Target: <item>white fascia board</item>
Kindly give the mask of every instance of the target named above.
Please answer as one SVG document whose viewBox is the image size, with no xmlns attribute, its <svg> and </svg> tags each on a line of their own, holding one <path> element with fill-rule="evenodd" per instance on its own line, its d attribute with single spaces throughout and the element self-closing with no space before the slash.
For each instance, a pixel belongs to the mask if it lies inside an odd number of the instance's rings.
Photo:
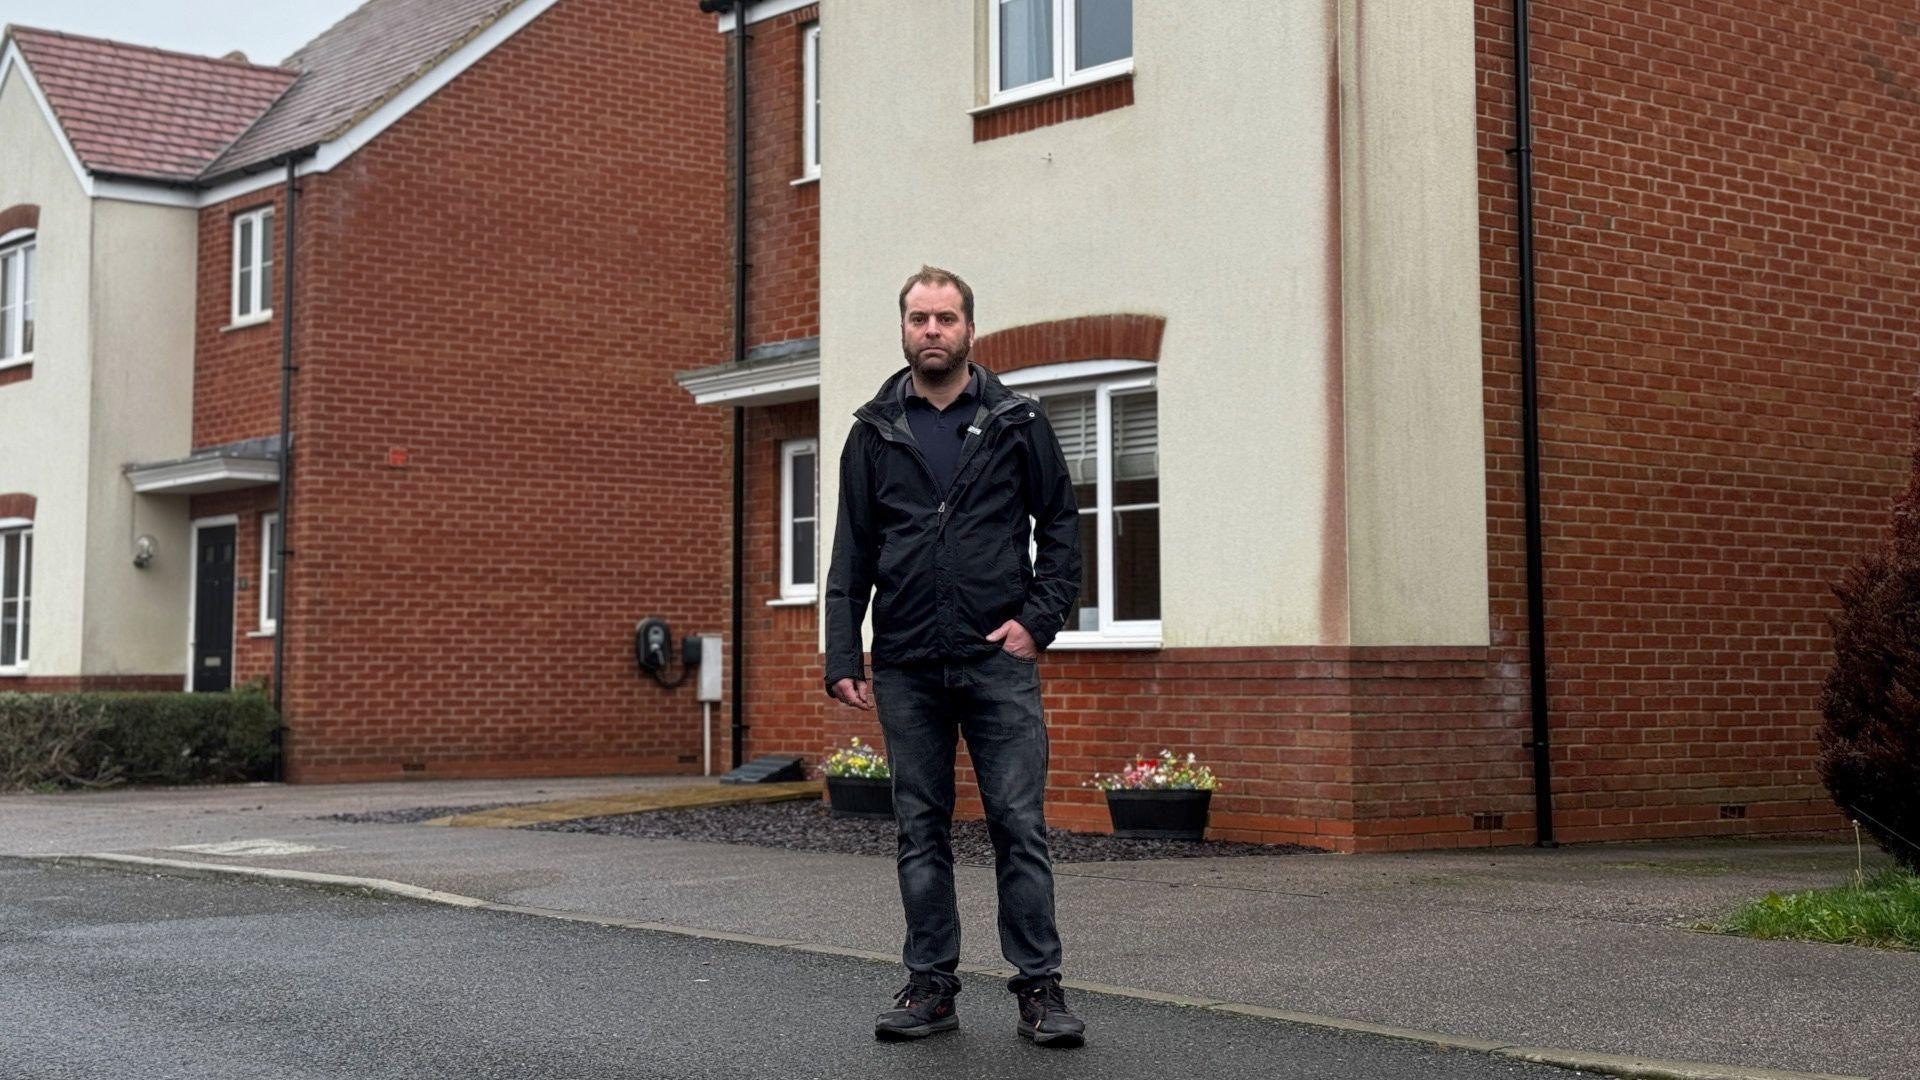
<svg viewBox="0 0 1920 1080">
<path fill-rule="evenodd" d="M 216 457 L 128 470 L 127 476 L 137 494 L 196 494 L 275 484 L 279 482 L 278 461 L 274 459 Z"/>
<path fill-rule="evenodd" d="M 818 3 L 820 0 L 762 0 L 756 3 L 750 3 L 748 25 L 750 25 Z M 718 15 L 718 32 L 729 33 L 735 28 L 735 14 L 730 11 Z"/>
<path fill-rule="evenodd" d="M 693 396 L 697 405 L 768 405 L 817 398 L 820 379 L 820 360 L 816 355 L 740 368 L 693 372 L 676 376 L 676 381 Z"/>
<path fill-rule="evenodd" d="M 4 53 L 0 53 L 0 87 L 4 87 L 6 75 L 17 66 L 46 123 L 54 134 L 82 190 L 91 198 L 95 193 L 93 177 L 83 166 L 33 74 L 30 67 L 20 55 L 15 41 L 9 36 Z"/>
</svg>

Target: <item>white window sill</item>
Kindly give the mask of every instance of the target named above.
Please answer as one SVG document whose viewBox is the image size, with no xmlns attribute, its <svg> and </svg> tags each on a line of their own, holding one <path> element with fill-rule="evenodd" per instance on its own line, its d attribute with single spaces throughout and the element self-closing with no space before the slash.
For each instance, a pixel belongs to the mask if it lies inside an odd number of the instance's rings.
<svg viewBox="0 0 1920 1080">
<path fill-rule="evenodd" d="M 819 601 L 817 595 L 784 597 L 767 601 L 765 606 L 772 607 L 792 607 L 813 606 Z"/>
<path fill-rule="evenodd" d="M 276 636 L 276 630 L 272 628 L 266 628 L 246 633 L 247 638 L 271 638 Z"/>
<path fill-rule="evenodd" d="M 29 675 L 29 668 L 25 666 L 0 668 L 0 677 L 23 677 Z"/>
<path fill-rule="evenodd" d="M 0 371 L 13 367 L 31 365 L 34 361 L 34 354 L 25 354 L 20 356 L 0 360 Z M 4 669 L 0 669 L 0 674 L 5 674 Z"/>
<path fill-rule="evenodd" d="M 269 310 L 261 313 L 236 320 L 221 328 L 220 332 L 225 333 L 267 323 L 272 320 L 273 312 Z"/>
<path fill-rule="evenodd" d="M 790 186 L 797 187 L 818 183 L 821 176 L 817 173 L 807 175 L 804 175 L 790 182 Z"/>
<path fill-rule="evenodd" d="M 1156 637 L 1103 637 L 1091 634 L 1083 635 L 1062 632 L 1048 648 L 1047 652 L 1068 651 L 1120 651 L 1124 650 L 1149 651 L 1163 648 L 1163 639 Z"/>
<path fill-rule="evenodd" d="M 1026 102 L 1053 96 L 1115 80 L 1132 77 L 1134 73 L 1133 63 L 1130 57 L 1122 68 L 1117 60 L 1112 70 L 1063 82 L 1043 82 L 991 96 L 987 104 L 967 110 L 969 116 L 980 116 Z"/>
</svg>

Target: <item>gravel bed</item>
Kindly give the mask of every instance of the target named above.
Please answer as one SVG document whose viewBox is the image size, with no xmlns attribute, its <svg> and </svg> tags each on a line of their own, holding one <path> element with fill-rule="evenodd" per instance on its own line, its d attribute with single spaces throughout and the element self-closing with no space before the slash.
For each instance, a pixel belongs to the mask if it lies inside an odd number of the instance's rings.
<svg viewBox="0 0 1920 1080">
<path fill-rule="evenodd" d="M 354 824 L 413 824 L 442 817 L 486 811 L 506 806 L 526 805 L 520 802 L 510 802 L 460 806 L 418 807 L 360 813 L 347 813 L 328 815 L 319 819 Z"/>
<path fill-rule="evenodd" d="M 896 829 L 892 821 L 834 818 L 823 801 L 811 799 L 776 803 L 644 812 L 525 826 L 535 830 L 740 844 L 796 850 L 892 857 L 896 854 Z M 1320 849 L 1291 844 L 1129 839 L 1048 828 L 1048 843 L 1054 863 L 1209 857 L 1263 856 L 1320 853 Z M 959 821 L 954 823 L 952 839 L 956 862 L 992 866 L 993 851 L 984 821 Z"/>
</svg>

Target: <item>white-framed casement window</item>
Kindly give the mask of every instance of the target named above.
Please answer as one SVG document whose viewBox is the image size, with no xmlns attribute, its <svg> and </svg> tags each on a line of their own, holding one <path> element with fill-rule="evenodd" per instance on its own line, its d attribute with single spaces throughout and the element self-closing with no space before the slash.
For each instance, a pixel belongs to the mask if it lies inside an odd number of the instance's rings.
<svg viewBox="0 0 1920 1080">
<path fill-rule="evenodd" d="M 803 30 L 803 57 L 804 79 L 802 104 L 803 114 L 802 148 L 803 180 L 817 179 L 820 174 L 821 101 L 820 94 L 820 25 L 814 22 Z"/>
<path fill-rule="evenodd" d="M 238 325 L 267 321 L 272 315 L 273 261 L 273 232 L 274 212 L 271 206 L 237 215 L 233 219 L 232 324 Z"/>
<path fill-rule="evenodd" d="M 263 634 L 277 632 L 277 614 L 281 587 L 281 563 L 279 549 L 279 514 L 271 513 L 262 516 L 260 534 L 261 550 L 259 631 Z"/>
<path fill-rule="evenodd" d="M 989 0 L 989 105 L 1015 101 L 1130 72 L 1133 68 L 1132 0 Z"/>
<path fill-rule="evenodd" d="M 1079 515 L 1083 576 L 1077 608 L 1069 617 L 1053 648 L 1152 646 L 1161 644 L 1159 468 L 1156 379 L 1151 364 L 1125 361 L 1092 361 L 1017 370 L 1004 377 L 1008 384 L 1042 402 L 1058 439 L 1073 482 Z"/>
<path fill-rule="evenodd" d="M 35 269 L 37 245 L 35 234 L 30 230 L 20 230 L 0 238 L 0 367 L 31 362 L 34 350 L 35 326 Z"/>
<path fill-rule="evenodd" d="M 0 520 L 0 674 L 21 674 L 27 671 L 30 651 L 31 594 L 33 535 L 31 522 Z"/>
<path fill-rule="evenodd" d="M 786 600 L 812 600 L 817 597 L 818 499 L 818 440 L 809 438 L 784 442 L 781 446 L 781 599 Z"/>
</svg>

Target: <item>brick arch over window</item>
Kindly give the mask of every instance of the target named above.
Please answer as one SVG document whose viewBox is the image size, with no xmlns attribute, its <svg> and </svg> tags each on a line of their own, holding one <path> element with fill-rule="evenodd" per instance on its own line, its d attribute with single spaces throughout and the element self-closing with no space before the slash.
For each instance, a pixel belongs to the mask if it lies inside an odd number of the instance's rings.
<svg viewBox="0 0 1920 1080">
<path fill-rule="evenodd" d="M 0 519 L 18 519 L 33 520 L 35 516 L 36 502 L 35 496 L 21 493 L 0 494 Z"/>
<path fill-rule="evenodd" d="M 37 229 L 40 208 L 33 204 L 18 204 L 0 211 L 0 236 L 21 229 Z"/>
<path fill-rule="evenodd" d="M 1047 364 L 1099 359 L 1159 360 L 1165 322 L 1163 317 L 1131 314 L 1115 314 L 1083 317 L 1017 326 L 978 337 L 973 346 L 971 359 L 990 370 L 999 373 Z"/>
</svg>

